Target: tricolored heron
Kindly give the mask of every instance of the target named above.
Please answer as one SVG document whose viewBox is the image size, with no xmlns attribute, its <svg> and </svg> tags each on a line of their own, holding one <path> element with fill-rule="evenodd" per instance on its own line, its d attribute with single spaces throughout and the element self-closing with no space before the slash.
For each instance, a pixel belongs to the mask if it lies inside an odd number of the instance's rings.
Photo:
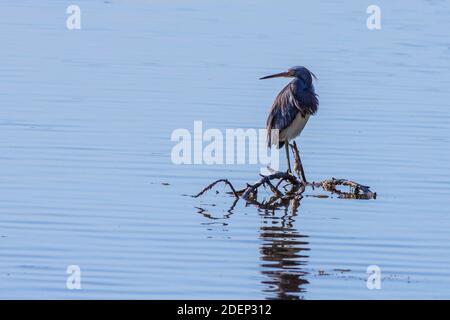
<svg viewBox="0 0 450 320">
<path fill-rule="evenodd" d="M 290 77 L 294 78 L 288 85 L 283 88 L 276 98 L 271 109 L 266 123 L 268 138 L 268 148 L 274 145 L 278 148 L 285 146 L 287 159 L 288 171 L 291 172 L 289 153 L 289 141 L 297 137 L 303 130 L 310 116 L 317 112 L 319 103 L 313 84 L 313 78 L 317 80 L 316 76 L 306 68 L 302 66 L 297 66 L 291 68 L 284 72 L 263 77 L 259 79 L 266 79 L 278 77 Z M 278 140 L 272 131 L 273 129 L 278 129 Z"/>
</svg>

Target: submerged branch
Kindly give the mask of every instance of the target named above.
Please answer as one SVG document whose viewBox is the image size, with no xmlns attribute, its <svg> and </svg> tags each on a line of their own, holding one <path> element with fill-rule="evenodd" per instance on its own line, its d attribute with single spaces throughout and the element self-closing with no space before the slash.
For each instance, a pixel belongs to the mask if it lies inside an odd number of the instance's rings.
<svg viewBox="0 0 450 320">
<path fill-rule="evenodd" d="M 305 175 L 300 157 L 299 150 L 298 150 L 296 142 L 294 140 L 293 144 L 290 144 L 294 154 L 294 169 L 299 177 L 301 177 L 302 181 L 302 182 L 307 183 L 307 181 Z"/>
<path fill-rule="evenodd" d="M 233 208 L 240 198 L 244 199 L 247 203 L 256 205 L 259 209 L 274 210 L 293 201 L 298 204 L 302 197 L 306 187 L 316 188 L 321 188 L 325 191 L 337 194 L 339 198 L 352 199 L 376 199 L 376 193 L 371 191 L 369 187 L 347 179 L 339 179 L 333 178 L 317 182 L 307 182 L 305 176 L 298 149 L 295 141 L 290 146 L 294 155 L 294 169 L 296 176 L 289 172 L 280 172 L 269 168 L 270 175 L 261 175 L 261 178 L 252 185 L 248 183 L 245 188 L 237 191 L 228 179 L 221 179 L 214 181 L 193 197 L 197 198 L 213 188 L 217 184 L 222 182 L 229 186 L 233 195 L 236 199 L 233 204 Z M 268 201 L 258 201 L 258 191 L 261 187 L 268 188 L 272 194 Z M 285 193 L 281 192 L 279 188 L 282 182 L 287 182 L 283 187 Z M 347 191 L 339 190 L 338 186 L 348 187 Z"/>
</svg>

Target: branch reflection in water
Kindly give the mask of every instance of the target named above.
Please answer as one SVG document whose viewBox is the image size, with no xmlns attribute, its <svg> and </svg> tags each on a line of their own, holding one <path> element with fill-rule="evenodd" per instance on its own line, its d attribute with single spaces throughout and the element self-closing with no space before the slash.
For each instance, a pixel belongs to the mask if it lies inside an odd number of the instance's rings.
<svg viewBox="0 0 450 320">
<path fill-rule="evenodd" d="M 262 218 L 259 230 L 260 248 L 260 273 L 266 277 L 260 282 L 263 286 L 262 292 L 267 299 L 301 299 L 306 291 L 306 285 L 308 284 L 306 266 L 308 259 L 309 244 L 307 235 L 302 234 L 296 229 L 295 224 L 302 197 L 300 194 L 291 199 L 278 202 L 268 207 L 262 208 L 261 203 L 253 203 Z M 206 225 L 210 228 L 213 226 L 221 226 L 223 231 L 228 231 L 228 224 L 225 220 L 232 219 L 237 201 L 235 201 L 227 212 L 221 216 L 214 216 L 203 208 L 197 207 L 198 213 L 202 214 L 209 221 L 201 224 Z"/>
</svg>

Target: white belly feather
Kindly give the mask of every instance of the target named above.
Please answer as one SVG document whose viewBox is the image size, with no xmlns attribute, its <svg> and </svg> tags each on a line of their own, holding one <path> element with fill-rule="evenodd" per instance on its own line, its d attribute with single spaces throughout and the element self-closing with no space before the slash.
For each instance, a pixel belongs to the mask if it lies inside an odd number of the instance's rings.
<svg viewBox="0 0 450 320">
<path fill-rule="evenodd" d="M 310 117 L 311 116 L 307 114 L 304 118 L 300 113 L 298 113 L 295 118 L 294 120 L 288 127 L 281 131 L 279 135 L 280 135 L 279 140 L 282 141 L 291 140 L 298 136 L 301 133 Z"/>
</svg>

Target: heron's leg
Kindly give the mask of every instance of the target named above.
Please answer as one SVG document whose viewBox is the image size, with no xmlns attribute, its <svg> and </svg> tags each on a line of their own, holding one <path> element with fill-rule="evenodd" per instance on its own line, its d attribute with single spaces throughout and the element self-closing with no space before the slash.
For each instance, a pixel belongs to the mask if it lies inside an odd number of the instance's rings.
<svg viewBox="0 0 450 320">
<path fill-rule="evenodd" d="M 289 147 L 289 142 L 287 141 L 285 141 L 286 159 L 287 157 L 288 172 L 291 173 L 292 173 L 290 164 Z"/>
<path fill-rule="evenodd" d="M 304 171 L 302 163 L 300 156 L 300 152 L 295 141 L 293 143 L 294 147 L 297 151 L 298 160 L 298 164 L 301 177 L 303 181 L 304 182 L 306 183 L 307 182 Z"/>
</svg>

